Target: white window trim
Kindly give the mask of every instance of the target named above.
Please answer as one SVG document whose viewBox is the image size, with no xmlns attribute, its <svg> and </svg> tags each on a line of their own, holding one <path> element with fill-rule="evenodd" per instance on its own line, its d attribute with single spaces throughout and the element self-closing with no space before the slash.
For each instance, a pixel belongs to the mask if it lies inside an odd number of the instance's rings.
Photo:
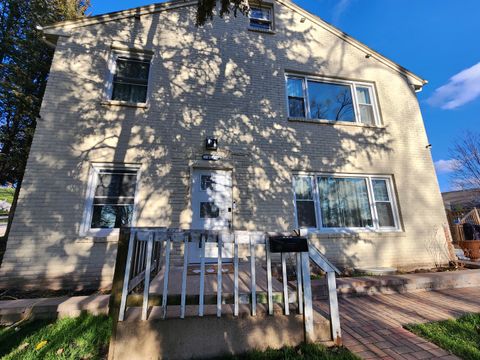
<svg viewBox="0 0 480 360">
<path fill-rule="evenodd" d="M 107 80 L 105 84 L 104 97 L 104 101 L 101 103 L 116 105 L 121 105 L 139 107 L 148 107 L 151 95 L 152 73 L 152 55 L 145 53 L 113 49 L 108 62 L 108 67 Z M 147 81 L 147 87 L 146 102 L 136 102 L 113 100 L 113 86 L 117 63 L 118 58 L 123 58 L 135 60 L 150 61 L 149 73 Z"/>
<path fill-rule="evenodd" d="M 91 228 L 91 225 L 93 213 L 93 205 L 95 194 L 95 190 L 98 183 L 98 175 L 101 170 L 128 170 L 137 172 L 134 200 L 134 205 L 132 217 L 132 222 L 131 226 L 134 227 L 137 219 L 138 199 L 138 193 L 140 174 L 140 165 L 134 164 L 123 164 L 101 163 L 95 163 L 91 165 L 89 174 L 83 220 L 80 227 L 80 236 L 104 237 L 118 235 L 121 229 L 117 228 L 112 229 L 96 228 Z"/>
<path fill-rule="evenodd" d="M 395 194 L 394 187 L 393 176 L 389 175 L 378 175 L 356 174 L 343 173 L 339 174 L 335 173 L 313 172 L 294 172 L 292 178 L 292 184 L 294 211 L 295 228 L 299 228 L 297 213 L 295 186 L 295 176 L 308 176 L 312 178 L 313 182 L 313 187 L 315 216 L 317 227 L 301 228 L 307 229 L 309 233 L 318 233 L 322 234 L 337 233 L 380 232 L 378 233 L 389 232 L 402 232 L 400 218 L 397 200 Z M 367 187 L 369 199 L 370 210 L 372 214 L 373 227 L 349 227 L 327 228 L 323 227 L 318 189 L 318 176 L 330 176 L 336 178 L 361 178 L 367 180 Z M 374 198 L 372 180 L 377 179 L 387 180 L 387 188 L 392 207 L 393 216 L 394 216 L 395 227 L 379 227 L 379 222 L 375 199 Z"/>
<path fill-rule="evenodd" d="M 326 122 L 334 124 L 353 124 L 365 126 L 381 126 L 382 124 L 377 98 L 376 90 L 374 84 L 372 83 L 356 81 L 344 80 L 320 76 L 309 76 L 292 73 L 285 73 L 285 89 L 287 113 L 289 118 L 298 119 L 303 119 L 314 122 Z M 308 89 L 308 80 L 331 84 L 345 85 L 349 86 L 351 91 L 355 116 L 355 122 L 343 121 L 338 121 L 327 119 L 319 119 L 311 117 L 310 105 Z M 302 83 L 304 94 L 304 111 L 306 116 L 304 118 L 295 117 L 290 115 L 288 89 L 288 79 L 290 78 L 303 79 Z M 374 118 L 374 124 L 366 124 L 361 121 L 360 107 L 357 96 L 356 87 L 365 87 L 369 89 L 370 98 L 372 103 Z"/>
</svg>

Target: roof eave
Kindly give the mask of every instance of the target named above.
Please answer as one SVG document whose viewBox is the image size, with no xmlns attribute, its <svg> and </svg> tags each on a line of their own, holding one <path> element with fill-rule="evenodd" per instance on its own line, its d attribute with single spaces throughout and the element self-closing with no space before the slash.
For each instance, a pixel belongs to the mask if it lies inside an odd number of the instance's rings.
<svg viewBox="0 0 480 360">
<path fill-rule="evenodd" d="M 197 1 L 191 0 L 174 0 L 169 2 L 153 4 L 115 12 L 95 16 L 73 21 L 67 21 L 43 27 L 44 33 L 61 36 L 69 36 L 69 30 L 79 27 L 97 24 L 121 19 L 131 17 L 140 16 L 181 7 L 197 5 Z M 421 91 L 422 87 L 428 83 L 428 81 L 419 76 L 381 54 L 332 25 L 315 15 L 302 8 L 289 0 L 275 0 L 306 17 L 311 21 L 322 27 L 328 31 L 361 50 L 366 54 L 394 70 L 409 77 L 419 83 L 412 85 L 415 91 Z"/>
<path fill-rule="evenodd" d="M 369 55 L 379 61 L 396 71 L 406 75 L 419 82 L 419 84 L 411 84 L 415 87 L 418 86 L 422 87 L 428 83 L 428 80 L 422 78 L 404 67 L 393 61 L 371 48 L 324 20 L 302 8 L 289 0 L 277 0 L 277 1 L 308 18 L 311 21 L 322 27 L 328 31 L 354 46 L 365 52 L 366 55 Z"/>
<path fill-rule="evenodd" d="M 198 1 L 188 0 L 175 0 L 167 2 L 152 4 L 129 9 L 88 17 L 83 19 L 66 21 L 60 22 L 50 25 L 44 27 L 44 30 L 63 29 L 73 29 L 79 27 L 97 24 L 121 19 L 131 17 L 139 16 L 172 9 L 182 7 L 196 5 Z"/>
</svg>

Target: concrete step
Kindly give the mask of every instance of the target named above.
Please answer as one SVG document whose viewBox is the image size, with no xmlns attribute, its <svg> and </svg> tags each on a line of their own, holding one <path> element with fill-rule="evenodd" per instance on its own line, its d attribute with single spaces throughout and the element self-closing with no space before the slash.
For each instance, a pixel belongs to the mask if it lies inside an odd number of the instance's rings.
<svg viewBox="0 0 480 360">
<path fill-rule="evenodd" d="M 379 294 L 406 293 L 420 291 L 441 290 L 459 288 L 473 287 L 480 286 L 480 269 L 463 270 L 431 273 L 421 273 L 397 275 L 353 277 L 337 278 L 337 292 L 339 296 L 359 296 Z M 322 299 L 327 297 L 326 283 L 324 279 L 312 280 L 312 291 L 314 299 Z M 295 286 L 295 282 L 291 282 L 291 286 Z"/>
<path fill-rule="evenodd" d="M 268 348 L 277 349 L 287 345 L 296 346 L 304 341 L 304 329 L 303 316 L 293 313 L 288 316 L 280 314 L 273 316 L 266 315 L 266 311 L 259 311 L 258 316 L 247 316 L 235 317 L 226 314 L 219 318 L 215 316 L 176 318 L 161 320 L 152 319 L 148 321 L 129 320 L 118 323 L 115 338 L 111 341 L 110 354 L 114 360 L 144 359 L 151 358 L 151 354 L 160 354 L 160 358 L 173 359 L 185 359 L 219 357 L 223 355 L 240 354 L 250 350 L 264 350 Z M 324 343 L 331 339 L 330 330 L 330 322 L 314 310 L 314 332 L 316 341 Z"/>
</svg>

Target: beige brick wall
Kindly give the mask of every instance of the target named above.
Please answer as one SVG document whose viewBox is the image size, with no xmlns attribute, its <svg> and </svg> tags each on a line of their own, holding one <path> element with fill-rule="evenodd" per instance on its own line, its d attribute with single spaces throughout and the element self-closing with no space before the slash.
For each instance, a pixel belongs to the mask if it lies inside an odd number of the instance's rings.
<svg viewBox="0 0 480 360">
<path fill-rule="evenodd" d="M 194 26 L 195 8 L 188 7 L 67 30 L 72 36 L 59 39 L 20 197 L 0 276 L 0 286 L 61 287 L 109 286 L 116 256 L 116 237 L 98 238 L 80 236 L 91 162 L 141 163 L 138 226 L 190 227 L 190 169 L 195 166 L 229 166 L 233 167 L 234 197 L 238 204 L 234 214 L 234 228 L 239 229 L 285 231 L 294 228 L 293 195 L 291 185 L 291 173 L 298 170 L 366 174 L 393 175 L 403 231 L 391 233 L 363 233 L 337 236 L 315 235 L 318 245 L 333 261 L 342 266 L 386 266 L 413 267 L 430 266 L 445 242 L 443 229 L 446 219 L 430 153 L 425 147 L 428 143 L 418 103 L 410 82 L 414 81 L 349 43 L 307 18 L 302 24 L 300 15 L 283 4 L 275 2 L 275 34 L 266 34 L 247 30 L 247 18 L 241 17 L 213 21 L 201 29 Z M 286 71 L 374 82 L 384 125 L 378 127 L 321 124 L 287 121 L 284 76 Z M 108 66 L 114 41 L 153 50 L 148 109 L 104 105 Z M 215 135 L 219 140 L 222 161 L 207 164 L 201 160 L 206 135 Z"/>
</svg>

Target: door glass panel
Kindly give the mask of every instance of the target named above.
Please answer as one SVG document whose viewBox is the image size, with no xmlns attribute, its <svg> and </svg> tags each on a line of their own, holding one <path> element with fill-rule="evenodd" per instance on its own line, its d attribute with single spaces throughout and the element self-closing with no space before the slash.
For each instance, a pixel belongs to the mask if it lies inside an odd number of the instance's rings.
<svg viewBox="0 0 480 360">
<path fill-rule="evenodd" d="M 213 180 L 211 175 L 201 175 L 201 190 L 204 191 L 209 190 L 213 190 L 214 181 Z"/>
<path fill-rule="evenodd" d="M 200 217 L 203 218 L 218 218 L 220 214 L 220 210 L 218 206 L 213 202 L 201 202 L 200 205 Z"/>
</svg>

